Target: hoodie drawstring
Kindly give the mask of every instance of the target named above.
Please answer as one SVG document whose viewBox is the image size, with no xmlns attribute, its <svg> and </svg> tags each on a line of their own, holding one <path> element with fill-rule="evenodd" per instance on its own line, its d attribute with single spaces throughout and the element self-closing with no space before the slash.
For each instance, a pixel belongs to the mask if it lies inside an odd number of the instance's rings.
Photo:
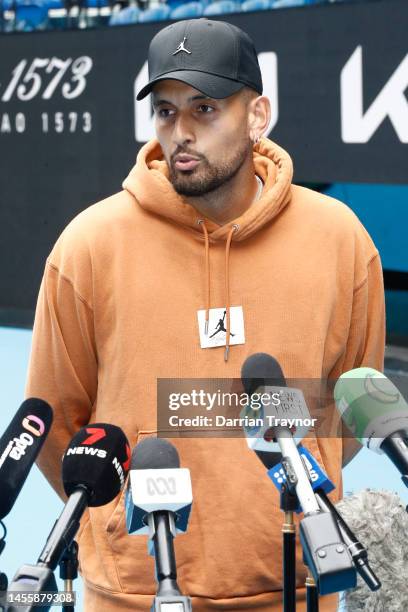
<svg viewBox="0 0 408 612">
<path fill-rule="evenodd" d="M 230 346 L 230 293 L 229 270 L 229 258 L 232 239 L 233 234 L 240 228 L 235 223 L 231 228 L 226 241 L 225 260 L 225 291 L 226 313 L 226 343 L 224 355 L 224 361 L 228 361 Z M 197 224 L 202 225 L 205 242 L 205 259 L 206 281 L 206 296 L 205 319 L 205 335 L 208 335 L 210 302 L 210 282 L 209 247 L 209 237 L 207 228 L 203 219 L 199 219 Z"/>
<path fill-rule="evenodd" d="M 203 219 L 199 219 L 197 224 L 202 225 L 205 241 L 205 260 L 206 282 L 206 295 L 205 318 L 205 335 L 208 335 L 209 320 L 210 298 L 210 276 L 209 253 L 209 238 L 208 231 L 206 227 Z"/>
<path fill-rule="evenodd" d="M 230 294 L 229 271 L 229 257 L 232 238 L 234 232 L 238 230 L 238 225 L 234 224 L 231 228 L 227 238 L 226 244 L 225 257 L 225 284 L 226 306 L 226 343 L 224 355 L 224 361 L 228 361 L 229 352 L 230 348 Z"/>
</svg>

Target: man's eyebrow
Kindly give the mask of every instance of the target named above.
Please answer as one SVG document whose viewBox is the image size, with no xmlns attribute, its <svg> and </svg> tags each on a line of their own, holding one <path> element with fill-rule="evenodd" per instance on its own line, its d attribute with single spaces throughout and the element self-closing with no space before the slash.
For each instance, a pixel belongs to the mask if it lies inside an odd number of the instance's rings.
<svg viewBox="0 0 408 612">
<path fill-rule="evenodd" d="M 189 98 L 188 97 L 188 102 L 191 102 L 195 100 L 213 100 L 213 98 L 203 94 L 198 94 L 200 95 L 193 96 Z M 156 107 L 162 104 L 171 104 L 173 103 L 164 99 L 157 99 L 153 97 L 153 99 L 152 103 L 153 107 Z"/>
</svg>

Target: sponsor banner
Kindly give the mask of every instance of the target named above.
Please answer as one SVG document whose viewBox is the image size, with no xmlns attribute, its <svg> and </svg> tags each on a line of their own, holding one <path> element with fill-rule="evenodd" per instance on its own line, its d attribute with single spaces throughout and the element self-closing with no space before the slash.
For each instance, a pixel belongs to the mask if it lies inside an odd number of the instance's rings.
<svg viewBox="0 0 408 612">
<path fill-rule="evenodd" d="M 45 258 L 60 231 L 76 213 L 101 198 L 118 191 L 142 144 L 155 135 L 149 97 L 136 104 L 136 93 L 147 80 L 147 51 L 150 40 L 168 21 L 134 26 L 82 31 L 47 32 L 0 36 L 0 262 L 0 313 L 3 322 L 30 322 Z M 408 105 L 406 94 L 408 83 L 408 49 L 406 33 L 408 6 L 404 0 L 378 1 L 229 15 L 222 18 L 245 29 L 255 41 L 264 80 L 264 93 L 271 99 L 272 113 L 268 134 L 293 156 L 296 182 L 323 183 L 347 182 L 407 183 Z"/>
</svg>

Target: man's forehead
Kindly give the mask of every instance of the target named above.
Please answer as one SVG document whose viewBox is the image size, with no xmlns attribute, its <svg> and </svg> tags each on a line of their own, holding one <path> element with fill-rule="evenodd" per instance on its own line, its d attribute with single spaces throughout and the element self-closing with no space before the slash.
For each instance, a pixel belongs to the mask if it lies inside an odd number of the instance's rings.
<svg viewBox="0 0 408 612">
<path fill-rule="evenodd" d="M 166 79 L 155 84 L 152 88 L 152 103 L 158 103 L 163 98 L 169 100 L 179 98 L 188 101 L 201 98 L 204 99 L 214 99 L 184 82 L 173 79 Z"/>
</svg>

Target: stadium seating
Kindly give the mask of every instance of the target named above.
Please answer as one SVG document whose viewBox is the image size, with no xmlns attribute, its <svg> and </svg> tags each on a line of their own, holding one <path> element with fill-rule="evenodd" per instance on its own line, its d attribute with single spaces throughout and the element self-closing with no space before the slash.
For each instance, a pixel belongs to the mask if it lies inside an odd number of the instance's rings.
<svg viewBox="0 0 408 612">
<path fill-rule="evenodd" d="M 140 12 L 139 17 L 139 23 L 140 23 L 165 20 L 169 18 L 170 8 L 167 4 L 163 4 Z"/>
<path fill-rule="evenodd" d="M 221 15 L 225 14 L 230 13 L 240 12 L 241 6 L 239 3 L 232 0 L 217 0 L 219 1 L 213 2 L 206 7 L 203 14 L 204 16 L 208 16 L 213 15 L 211 16 Z"/>
<path fill-rule="evenodd" d="M 257 11 L 262 10 L 266 10 L 270 9 L 273 3 L 273 0 L 247 0 L 241 4 L 241 11 L 246 12 Z"/>
<path fill-rule="evenodd" d="M 57 9 L 63 9 L 65 6 L 64 0 L 43 0 L 42 4 L 45 4 L 48 10 Z"/>
<path fill-rule="evenodd" d="M 134 4 L 135 0 L 0 0 L 0 9 L 4 15 L 2 28 L 4 32 L 21 31 L 30 31 L 34 29 L 46 29 L 83 28 L 99 26 L 107 23 L 113 26 L 160 21 L 169 19 L 175 20 L 226 15 L 232 13 L 249 12 L 302 6 L 327 2 L 340 2 L 348 0 L 144 0 L 143 4 L 146 8 L 142 9 Z M 70 6 L 80 6 L 79 13 L 75 13 L 73 18 L 69 9 Z"/>
<path fill-rule="evenodd" d="M 136 6 L 129 6 L 121 10 L 113 12 L 109 20 L 109 25 L 113 26 L 120 25 L 126 25 L 130 24 L 137 23 L 139 17 L 140 11 Z"/>
<path fill-rule="evenodd" d="M 173 9 L 170 14 L 169 18 L 173 20 L 180 19 L 188 19 L 201 16 L 204 10 L 204 6 L 202 2 L 193 1 L 179 6 Z"/>
<path fill-rule="evenodd" d="M 14 30 L 24 32 L 32 31 L 38 29 L 46 29 L 48 20 L 48 9 L 46 3 L 29 0 L 16 0 L 15 7 L 15 17 Z"/>
<path fill-rule="evenodd" d="M 284 8 L 288 8 L 300 6 L 304 6 L 306 4 L 310 4 L 314 2 L 308 2 L 308 0 L 276 0 L 271 4 L 271 8 L 275 9 Z"/>
<path fill-rule="evenodd" d="M 85 0 L 84 6 L 87 8 L 100 8 L 105 7 L 110 5 L 109 0 Z"/>
</svg>

